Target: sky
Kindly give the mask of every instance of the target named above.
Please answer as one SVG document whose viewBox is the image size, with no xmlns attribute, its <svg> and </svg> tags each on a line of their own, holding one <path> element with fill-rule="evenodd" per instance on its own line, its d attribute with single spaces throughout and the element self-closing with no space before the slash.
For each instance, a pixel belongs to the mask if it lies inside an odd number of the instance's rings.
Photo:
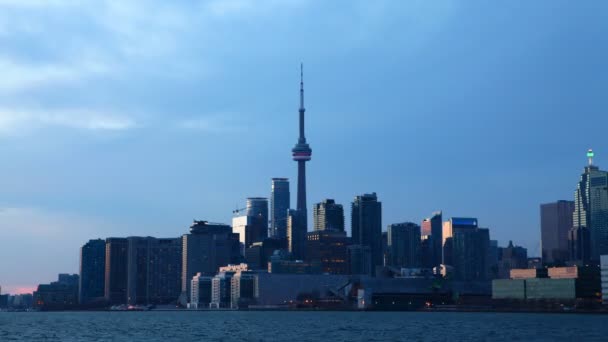
<svg viewBox="0 0 608 342">
<path fill-rule="evenodd" d="M 58 273 L 78 273 L 79 248 L 89 239 L 117 236 L 177 237 L 186 232 L 193 219 L 230 223 L 233 209 L 243 207 L 247 196 L 269 196 L 271 177 L 289 177 L 292 181 L 292 200 L 295 204 L 296 163 L 291 160 L 290 150 L 297 141 L 299 66 L 304 63 L 307 138 L 314 153 L 307 167 L 309 207 L 327 197 L 345 205 L 347 220 L 353 196 L 375 191 L 383 205 L 383 225 L 406 221 L 419 222 L 436 210 L 443 210 L 444 217 L 474 216 L 502 246 L 512 241 L 527 248 L 530 255 L 540 255 L 539 204 L 572 198 L 589 147 L 596 151 L 596 164 L 608 169 L 608 98 L 606 92 L 608 81 L 608 2 L 600 0 L 579 2 L 555 0 L 490 2 L 484 1 L 421 0 L 335 1 L 290 0 L 128 1 L 0 0 L 0 285 L 4 294 L 25 292 L 55 279 Z"/>
</svg>

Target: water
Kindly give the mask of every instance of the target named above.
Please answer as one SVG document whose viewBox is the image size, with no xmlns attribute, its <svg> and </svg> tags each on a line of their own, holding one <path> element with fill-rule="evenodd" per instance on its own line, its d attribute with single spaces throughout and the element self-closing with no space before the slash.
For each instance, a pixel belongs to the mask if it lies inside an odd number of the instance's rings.
<svg viewBox="0 0 608 342">
<path fill-rule="evenodd" d="M 209 341 L 440 341 L 608 341 L 608 315 L 548 314 L 470 313 L 366 312 L 48 312 L 44 313 L 0 313 L 0 341 Z"/>
</svg>

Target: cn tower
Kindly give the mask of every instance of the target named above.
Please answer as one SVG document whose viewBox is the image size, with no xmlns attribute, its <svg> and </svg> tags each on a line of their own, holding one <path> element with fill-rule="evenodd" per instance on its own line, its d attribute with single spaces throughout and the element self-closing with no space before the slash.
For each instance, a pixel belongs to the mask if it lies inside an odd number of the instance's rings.
<svg viewBox="0 0 608 342">
<path fill-rule="evenodd" d="M 297 210 L 306 216 L 306 168 L 305 163 L 310 160 L 312 151 L 307 142 L 305 136 L 305 119 L 304 96 L 303 73 L 303 64 L 301 64 L 300 100 L 299 117 L 299 139 L 292 151 L 293 160 L 298 163 L 298 169 Z"/>
</svg>

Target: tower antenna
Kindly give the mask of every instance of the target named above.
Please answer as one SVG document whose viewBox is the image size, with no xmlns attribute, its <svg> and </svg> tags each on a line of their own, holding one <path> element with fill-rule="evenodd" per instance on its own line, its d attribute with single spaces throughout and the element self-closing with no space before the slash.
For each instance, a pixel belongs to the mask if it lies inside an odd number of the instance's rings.
<svg viewBox="0 0 608 342">
<path fill-rule="evenodd" d="M 594 153 L 592 149 L 589 149 L 587 152 L 587 154 L 589 166 L 592 166 L 593 165 L 593 161 Z"/>
</svg>

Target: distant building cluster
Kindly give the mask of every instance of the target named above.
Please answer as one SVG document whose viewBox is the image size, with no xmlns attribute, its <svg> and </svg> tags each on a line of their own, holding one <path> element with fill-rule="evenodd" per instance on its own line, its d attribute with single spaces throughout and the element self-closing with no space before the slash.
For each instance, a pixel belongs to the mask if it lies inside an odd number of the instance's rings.
<svg viewBox="0 0 608 342">
<path fill-rule="evenodd" d="M 453 304 L 479 304 L 483 298 L 509 305 L 549 305 L 561 301 L 575 304 L 580 301 L 592 306 L 608 298 L 608 174 L 592 164 L 593 152 L 589 150 L 589 161 L 576 188 L 574 201 L 560 201 L 540 205 L 542 252 L 542 259 L 529 258 L 526 249 L 511 242 L 503 247 L 490 237 L 490 229 L 480 225 L 476 217 L 444 217 L 440 210 L 419 222 L 399 222 L 388 224 L 383 231 L 382 203 L 375 192 L 355 196 L 350 204 L 350 237 L 345 228 L 345 207 L 330 198 L 314 204 L 312 230 L 308 224 L 306 198 L 306 163 L 311 160 L 312 151 L 305 138 L 304 121 L 304 91 L 302 78 L 300 89 L 299 138 L 291 153 L 298 166 L 297 203 L 294 210 L 290 202 L 290 183 L 288 178 L 272 178 L 270 200 L 264 197 L 248 197 L 245 208 L 235 210 L 232 225 L 195 220 L 188 231 L 180 237 L 165 238 L 147 237 L 113 237 L 88 241 L 81 247 L 79 275 L 60 275 L 56 282 L 39 286 L 31 301 L 34 306 L 43 309 L 95 308 L 136 309 L 167 306 L 201 309 L 267 308 L 284 306 L 401 309 Z M 10 304 L 8 296 L 0 296 L 0 308 L 15 304 Z"/>
</svg>

